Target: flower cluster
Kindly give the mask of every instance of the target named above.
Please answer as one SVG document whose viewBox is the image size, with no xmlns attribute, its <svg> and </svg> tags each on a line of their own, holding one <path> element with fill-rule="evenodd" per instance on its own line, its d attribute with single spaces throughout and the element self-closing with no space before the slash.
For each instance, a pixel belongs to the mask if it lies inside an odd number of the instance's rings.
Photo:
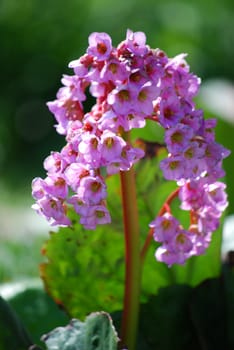
<svg viewBox="0 0 234 350">
<path fill-rule="evenodd" d="M 199 89 L 200 79 L 189 71 L 189 67 L 185 60 L 185 53 L 170 59 L 161 49 L 151 49 L 146 43 L 145 33 L 128 30 L 125 40 L 116 47 L 112 47 L 112 40 L 107 33 L 92 33 L 89 37 L 89 45 L 85 54 L 78 59 L 70 62 L 69 66 L 73 71 L 73 75 L 64 75 L 62 79 L 63 86 L 59 89 L 56 100 L 48 103 L 48 108 L 55 115 L 57 132 L 65 136 L 66 144 L 60 152 L 53 152 L 43 161 L 47 175 L 46 179 L 36 178 L 32 182 L 33 196 L 37 202 L 32 207 L 53 225 L 69 225 L 70 221 L 67 215 L 67 205 L 72 206 L 79 216 L 81 224 L 88 229 L 95 229 L 96 225 L 110 223 L 111 219 L 106 204 L 107 191 L 103 169 L 107 175 L 129 170 L 135 162 L 145 156 L 143 150 L 134 147 L 124 139 L 124 134 L 133 128 L 141 128 L 145 126 L 147 119 L 157 122 L 165 129 L 165 140 L 168 150 L 168 156 L 160 165 L 166 179 L 176 181 L 180 187 L 181 208 L 190 211 L 192 220 L 189 230 L 184 230 L 176 219 L 168 212 L 154 220 L 150 225 L 154 232 L 155 239 L 163 244 L 156 254 L 158 259 L 167 263 L 183 263 L 188 256 L 201 253 L 209 241 L 211 232 L 217 227 L 219 218 L 226 205 L 226 200 L 223 184 L 216 181 L 225 174 L 222 169 L 222 159 L 228 155 L 228 151 L 215 142 L 213 130 L 215 126 L 215 120 L 204 120 L 202 111 L 196 110 L 193 100 Z M 90 111 L 85 111 L 85 102 L 88 95 L 96 101 Z"/>
<path fill-rule="evenodd" d="M 216 122 L 214 119 L 204 120 L 201 114 L 196 111 L 196 118 L 191 118 L 192 110 L 190 115 L 184 117 L 178 121 L 175 120 L 165 131 L 165 139 L 168 150 L 168 157 L 161 162 L 161 168 L 166 179 L 177 181 L 179 188 L 178 194 L 181 202 L 181 209 L 186 210 L 190 212 L 190 226 L 186 231 L 177 220 L 172 215 L 169 207 L 164 212 L 162 216 L 156 218 L 150 225 L 152 229 L 155 240 L 163 244 L 156 250 L 156 256 L 157 260 L 167 263 L 169 266 L 175 263 L 183 264 L 190 256 L 202 254 L 209 245 L 211 238 L 212 232 L 218 228 L 220 216 L 227 206 L 227 197 L 225 191 L 225 185 L 217 180 L 225 175 L 222 166 L 222 160 L 229 155 L 229 151 L 219 144 L 215 142 L 214 133 L 214 129 Z"/>
<path fill-rule="evenodd" d="M 163 244 L 156 250 L 156 257 L 158 261 L 163 261 L 169 265 L 176 263 L 183 264 L 190 256 L 202 254 L 209 244 L 211 239 L 211 233 L 218 228 L 220 216 L 227 206 L 227 197 L 225 193 L 225 185 L 217 180 L 225 175 L 222 165 L 223 159 L 229 155 L 229 151 L 215 141 L 214 129 L 216 125 L 216 120 L 212 119 L 204 120 L 202 111 L 196 110 L 194 104 L 188 91 L 198 91 L 194 86 L 195 77 L 190 81 L 193 87 L 183 84 L 187 86 L 187 93 L 180 87 L 181 95 L 181 99 L 185 108 L 183 111 L 178 106 L 173 110 L 180 111 L 174 114 L 171 107 L 167 111 L 169 118 L 165 127 L 165 140 L 168 151 L 168 157 L 162 161 L 160 165 L 165 178 L 169 180 L 175 180 L 180 188 L 179 193 L 179 197 L 181 201 L 181 209 L 190 211 L 190 227 L 186 231 L 172 215 L 169 210 L 164 213 L 162 217 L 157 218 L 149 225 L 153 230 L 154 239 Z M 186 67 L 179 71 L 186 72 Z M 175 76 L 174 80 L 176 80 L 177 74 L 177 70 Z M 178 83 L 175 84 L 178 89 Z M 161 117 L 159 113 L 159 121 Z"/>
</svg>

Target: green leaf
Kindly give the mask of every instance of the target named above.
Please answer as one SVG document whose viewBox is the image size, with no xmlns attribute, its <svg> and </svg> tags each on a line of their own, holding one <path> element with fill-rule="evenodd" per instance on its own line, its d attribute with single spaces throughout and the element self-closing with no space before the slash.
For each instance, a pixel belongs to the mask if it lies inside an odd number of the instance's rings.
<svg viewBox="0 0 234 350">
<path fill-rule="evenodd" d="M 164 130 L 159 124 L 154 122 L 155 121 L 147 120 L 146 124 L 144 128 L 133 129 L 131 130 L 131 134 L 134 140 L 135 139 L 140 138 L 148 141 L 155 142 L 155 139 L 156 141 L 161 143 L 164 142 Z"/>
<path fill-rule="evenodd" d="M 147 303 L 142 304 L 140 310 L 140 319 L 137 345 L 137 350 L 150 350 L 154 349 L 161 350 L 194 350 L 234 349 L 234 343 L 233 329 L 234 321 L 234 308 L 233 304 L 234 290 L 234 270 L 229 267 L 225 266 L 221 275 L 219 278 L 208 279 L 195 287 L 179 284 L 168 286 L 159 290 L 157 296 L 150 297 Z M 111 315 L 118 331 L 120 326 L 121 312 Z"/>
<path fill-rule="evenodd" d="M 222 279 L 209 279 L 211 280 L 206 280 L 192 291 L 189 305 L 190 317 L 202 348 L 207 349 L 228 349 L 227 342 L 228 344 L 227 331 L 226 295 Z"/>
<path fill-rule="evenodd" d="M 111 320 L 110 316 L 106 313 L 102 312 L 93 313 L 86 317 L 85 322 L 82 322 L 74 318 L 68 326 L 63 328 L 61 327 L 55 329 L 51 332 L 43 337 L 43 339 L 47 346 L 48 350 L 116 350 L 117 346 L 118 338 Z"/>
<path fill-rule="evenodd" d="M 138 350 L 150 350 L 154 349 L 161 350 L 167 350 L 171 349 L 176 350 L 188 349 L 193 350 L 200 349 L 193 333 L 193 328 L 188 316 L 188 301 L 191 293 L 191 289 L 189 286 L 181 285 L 175 285 L 160 289 L 156 297 L 151 297 L 147 303 L 141 306 L 140 321 L 139 329 Z"/>
<path fill-rule="evenodd" d="M 225 298 L 221 299 L 220 298 L 220 296 L 218 296 L 218 301 L 219 299 L 223 304 L 223 311 L 225 312 L 226 316 L 226 323 L 225 321 L 224 325 L 226 328 L 226 334 L 229 344 L 228 350 L 229 349 L 233 349 L 234 347 L 234 331 L 233 333 L 234 325 L 234 279 L 233 258 L 233 250 L 229 255 L 230 260 L 229 263 L 231 263 L 230 266 L 226 265 L 224 265 L 223 270 L 222 277 L 221 275 L 220 282 L 222 283 L 223 289 L 222 294 L 225 294 Z"/>
<path fill-rule="evenodd" d="M 0 296 L 0 350 L 24 350 L 28 349 L 31 344 L 33 343 L 29 335 L 24 326 L 15 312 L 9 304 Z"/>
<path fill-rule="evenodd" d="M 209 279 L 194 288 L 184 285 L 175 285 L 160 289 L 158 295 L 150 298 L 149 301 L 141 306 L 138 345 L 137 350 L 150 350 L 154 349 L 161 350 L 189 350 L 203 349 L 205 350 L 224 349 L 233 349 L 233 328 L 231 328 L 234 318 L 234 314 L 229 311 L 233 304 L 233 299 L 231 300 L 228 292 L 233 284 L 233 275 L 227 278 L 223 278 Z"/>
<path fill-rule="evenodd" d="M 58 307 L 42 288 L 29 288 L 17 294 L 9 300 L 9 304 L 13 307 L 29 331 L 35 344 L 40 344 L 41 335 L 60 325 L 64 325 L 68 322 L 68 318 L 66 314 L 61 310 Z"/>
<path fill-rule="evenodd" d="M 122 305 L 124 272 L 123 267 L 123 234 L 111 230 L 110 226 L 103 226 L 94 231 L 88 231 L 83 229 L 79 224 L 75 223 L 73 227 L 67 228 L 60 228 L 59 232 L 51 234 L 50 240 L 46 243 L 43 249 L 44 254 L 49 261 L 41 265 L 41 275 L 43 279 L 47 290 L 57 303 L 66 309 L 71 317 L 83 318 L 89 313 L 96 309 L 112 311 L 121 309 Z"/>
</svg>

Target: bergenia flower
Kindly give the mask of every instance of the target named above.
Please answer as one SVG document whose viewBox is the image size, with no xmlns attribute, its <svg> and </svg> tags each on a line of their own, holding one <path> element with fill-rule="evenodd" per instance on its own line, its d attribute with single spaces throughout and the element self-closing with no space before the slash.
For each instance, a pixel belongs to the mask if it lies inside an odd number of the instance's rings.
<svg viewBox="0 0 234 350">
<path fill-rule="evenodd" d="M 43 161 L 46 172 L 45 180 L 38 177 L 32 181 L 32 193 L 36 203 L 32 207 L 53 225 L 71 225 L 67 212 L 71 206 L 79 217 L 81 225 L 88 229 L 95 229 L 97 225 L 111 223 L 111 216 L 106 205 L 107 189 L 105 178 L 101 174 L 111 175 L 123 171 L 127 171 L 144 156 L 144 151 L 132 145 L 124 139 L 124 134 L 134 128 L 143 128 L 149 119 L 159 124 L 165 131 L 165 142 L 168 153 L 167 157 L 161 161 L 160 167 L 166 180 L 175 181 L 178 187 L 178 196 L 181 203 L 180 208 L 190 213 L 190 227 L 184 228 L 171 212 L 169 206 L 163 206 L 163 210 L 150 224 L 150 229 L 155 240 L 161 244 L 156 251 L 156 259 L 170 265 L 175 263 L 183 264 L 190 256 L 202 254 L 209 245 L 214 230 L 219 226 L 220 218 L 227 205 L 225 186 L 219 179 L 225 175 L 222 165 L 223 160 L 231 153 L 215 140 L 216 119 L 204 119 L 203 110 L 197 109 L 193 99 L 197 94 L 202 80 L 191 72 L 184 53 L 170 59 L 161 49 L 151 49 L 146 43 L 145 33 L 128 30 L 126 37 L 117 47 L 113 47 L 111 37 L 105 33 L 92 33 L 88 39 L 88 46 L 86 54 L 68 64 L 74 74 L 62 76 L 62 85 L 54 101 L 48 102 L 48 109 L 54 114 L 57 132 L 65 136 L 66 144 L 60 152 L 53 152 Z M 84 110 L 84 102 L 88 93 L 92 95 L 95 102 L 89 111 Z"/>
</svg>

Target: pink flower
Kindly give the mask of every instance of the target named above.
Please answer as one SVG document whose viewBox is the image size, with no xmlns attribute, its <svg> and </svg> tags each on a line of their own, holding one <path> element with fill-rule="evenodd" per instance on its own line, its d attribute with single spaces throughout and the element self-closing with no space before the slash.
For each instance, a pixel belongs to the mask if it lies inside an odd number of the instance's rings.
<svg viewBox="0 0 234 350">
<path fill-rule="evenodd" d="M 58 124 L 56 125 L 56 129 L 59 134 L 65 135 L 67 132 L 67 128 L 69 124 L 70 121 L 82 120 L 83 118 L 83 110 L 82 103 L 77 100 L 68 99 L 64 100 L 57 100 L 50 102 L 46 103 L 49 109 L 54 115 Z"/>
<path fill-rule="evenodd" d="M 39 200 L 31 207 L 35 210 L 40 214 L 46 218 L 52 226 L 57 225 L 63 226 L 67 226 L 71 225 L 71 223 L 69 219 L 66 215 L 66 207 L 63 200 L 61 199 L 56 198 L 56 197 L 45 196 Z"/>
<path fill-rule="evenodd" d="M 71 76 L 65 75 L 63 75 L 63 77 L 61 80 L 62 84 L 66 87 L 60 89 L 57 97 L 60 99 L 62 99 L 65 97 L 63 96 L 68 97 L 73 100 L 76 101 L 76 100 L 81 101 L 82 101 L 86 100 L 86 96 L 84 92 L 84 88 L 82 85 L 82 80 L 76 75 Z"/>
<path fill-rule="evenodd" d="M 45 191 L 43 187 L 43 182 L 44 182 L 42 178 L 36 177 L 38 178 L 34 178 L 32 182 L 32 195 L 35 200 L 36 200 L 43 198 L 45 195 Z"/>
<path fill-rule="evenodd" d="M 127 85 L 121 85 L 117 87 L 108 95 L 107 100 L 108 103 L 113 109 L 117 114 L 124 115 L 130 113 L 134 106 L 134 102 L 136 97 L 136 92 Z"/>
<path fill-rule="evenodd" d="M 166 263 L 170 268 L 173 264 L 178 264 L 183 265 L 187 259 L 188 256 L 182 252 L 176 252 L 168 250 L 167 247 L 163 246 L 159 246 L 156 251 L 155 256 L 158 261 Z"/>
<path fill-rule="evenodd" d="M 89 46 L 87 50 L 87 53 L 95 58 L 100 61 L 102 61 L 108 58 L 111 52 L 112 48 L 112 41 L 109 35 L 105 33 L 97 33 L 95 32 L 90 35 L 88 40 L 89 42 Z"/>
<path fill-rule="evenodd" d="M 180 100 L 172 88 L 170 88 L 166 90 L 160 95 L 159 102 L 159 120 L 161 125 L 166 129 L 177 125 L 181 120 L 184 115 L 184 113 L 182 109 L 181 108 L 181 104 Z"/>
<path fill-rule="evenodd" d="M 115 162 L 120 160 L 123 149 L 126 145 L 126 142 L 119 135 L 118 137 L 115 133 L 105 130 L 107 131 L 104 131 L 101 137 L 100 143 L 101 143 L 100 149 L 100 153 L 102 158 L 102 165 L 107 165 L 111 162 Z"/>
<path fill-rule="evenodd" d="M 81 78 L 87 76 L 90 67 L 92 66 L 93 62 L 93 58 L 91 57 L 87 54 L 84 55 L 79 58 L 79 59 L 71 61 L 68 66 L 69 68 L 73 68 L 76 75 Z"/>
<path fill-rule="evenodd" d="M 67 164 L 61 153 L 57 152 L 51 152 L 51 153 L 44 161 L 44 167 L 47 171 L 49 173 L 62 173 L 65 168 Z"/>
<path fill-rule="evenodd" d="M 175 156 L 170 156 L 167 158 L 161 161 L 160 166 L 161 170 L 163 171 L 164 177 L 168 180 L 180 180 L 184 175 L 185 166 L 184 164 L 183 157 L 179 155 Z"/>
<path fill-rule="evenodd" d="M 46 193 L 52 196 L 65 199 L 67 197 L 68 193 L 68 186 L 64 178 L 60 176 L 52 174 L 48 175 L 43 182 L 43 187 Z"/>
<path fill-rule="evenodd" d="M 120 83 L 128 78 L 129 74 L 129 73 L 128 69 L 124 63 L 120 61 L 116 58 L 110 58 L 105 64 L 102 69 L 100 73 L 100 80 L 105 82 L 112 81 L 113 81 L 114 84 L 119 83 Z"/>
<path fill-rule="evenodd" d="M 167 242 L 170 240 L 175 236 L 179 229 L 179 223 L 171 214 L 167 213 L 166 212 L 163 216 L 155 217 L 157 218 L 148 225 L 152 228 L 153 228 L 153 235 L 155 240 L 159 242 Z"/>
<path fill-rule="evenodd" d="M 81 216 L 87 216 L 89 214 L 90 210 L 90 206 L 83 201 L 78 195 L 74 195 L 67 200 L 68 204 L 72 204 L 73 207 L 76 213 Z"/>
<path fill-rule="evenodd" d="M 77 189 L 77 194 L 85 203 L 93 205 L 94 204 L 98 204 L 104 199 L 105 199 L 107 194 L 106 190 L 106 186 L 104 182 L 100 177 L 96 176 L 85 176 L 87 177 L 83 177 L 80 181 L 79 186 Z"/>
<path fill-rule="evenodd" d="M 95 205 L 97 206 L 92 206 L 86 216 L 82 216 L 80 219 L 80 223 L 87 229 L 91 229 L 92 230 L 96 229 L 96 226 L 102 224 L 109 224 L 111 221 L 110 215 L 108 210 L 107 209 L 104 205 Z"/>
<path fill-rule="evenodd" d="M 148 49 L 146 45 L 146 37 L 144 33 L 142 32 L 133 32 L 133 31 L 128 29 L 127 32 L 125 43 L 126 46 L 129 51 L 136 55 L 145 55 Z"/>
<path fill-rule="evenodd" d="M 100 149 L 101 147 L 99 138 L 92 134 L 85 134 L 81 139 L 81 141 L 78 146 L 78 150 L 81 155 L 82 153 L 82 158 L 84 163 L 85 162 L 91 166 L 93 168 L 99 168 L 101 164 L 100 162 L 101 158 L 101 154 Z"/>
<path fill-rule="evenodd" d="M 81 179 L 90 175 L 90 171 L 89 168 L 81 163 L 71 163 L 66 169 L 64 173 L 64 179 L 65 177 L 67 184 L 74 190 L 72 191 L 77 191 L 80 185 L 80 181 L 83 180 Z"/>
<path fill-rule="evenodd" d="M 181 229 L 180 229 L 175 236 L 174 236 L 169 245 L 171 250 L 175 252 L 188 253 L 192 250 L 193 246 L 191 239 L 189 237 L 189 232 L 185 230 Z"/>
<path fill-rule="evenodd" d="M 198 181 L 191 181 L 187 183 L 180 187 L 179 196 L 179 197 L 181 201 L 181 208 L 184 210 L 199 210 L 199 208 L 203 208 L 205 204 L 205 191 L 202 182 Z"/>
<path fill-rule="evenodd" d="M 156 86 L 151 84 L 152 83 L 147 82 L 142 86 L 141 87 L 137 94 L 136 100 L 134 104 L 134 110 L 137 114 L 142 113 L 146 115 L 147 116 L 152 114 L 153 112 L 153 102 L 159 95 L 160 91 L 159 87 Z"/>
<path fill-rule="evenodd" d="M 220 182 L 214 182 L 216 183 L 209 184 L 206 188 L 207 193 L 208 197 L 208 201 L 214 209 L 221 213 L 226 209 L 228 204 L 227 199 L 227 195 L 225 191 L 226 186 L 224 183 Z"/>
<path fill-rule="evenodd" d="M 193 130 L 184 124 L 178 123 L 176 126 L 172 127 L 165 132 L 165 140 L 169 152 L 174 154 L 180 152 L 180 153 L 186 148 L 190 145 L 190 142 L 194 134 Z"/>
<path fill-rule="evenodd" d="M 119 164 L 119 170 L 124 171 L 125 171 L 129 170 L 132 166 L 134 164 L 140 159 L 144 157 L 145 154 L 143 150 L 139 148 L 132 147 L 131 145 L 127 144 L 123 149 L 121 154 L 121 158 Z M 109 168 L 108 166 L 108 170 L 109 172 Z"/>
</svg>

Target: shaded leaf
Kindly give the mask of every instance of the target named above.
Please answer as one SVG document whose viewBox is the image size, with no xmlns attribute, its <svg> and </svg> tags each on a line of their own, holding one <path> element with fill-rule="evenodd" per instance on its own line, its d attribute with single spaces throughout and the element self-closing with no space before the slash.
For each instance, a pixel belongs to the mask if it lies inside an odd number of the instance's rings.
<svg viewBox="0 0 234 350">
<path fill-rule="evenodd" d="M 31 344 L 33 343 L 26 329 L 15 312 L 12 308 L 4 299 L 0 297 L 0 350 L 24 350 L 28 349 Z"/>
<path fill-rule="evenodd" d="M 167 350 L 171 349 L 176 350 L 188 349 L 193 350 L 200 349 L 193 333 L 193 327 L 191 321 L 189 320 L 188 307 L 188 303 L 191 292 L 191 288 L 189 286 L 181 285 L 175 285 L 160 289 L 158 295 L 149 299 L 148 303 L 141 305 L 138 347 L 138 350 L 149 350 L 153 349 L 162 350 Z"/>
<path fill-rule="evenodd" d="M 138 344 L 137 350 L 150 350 L 154 349 L 161 350 L 201 350 L 208 350 L 233 349 L 234 343 L 233 333 L 234 315 L 233 301 L 234 289 L 234 271 L 225 268 L 223 273 L 219 278 L 209 279 L 204 281 L 196 287 L 192 287 L 184 285 L 174 285 L 159 289 L 158 296 L 152 296 L 147 303 L 141 305 Z M 117 313 L 112 316 L 118 330 L 120 324 L 121 314 Z"/>
<path fill-rule="evenodd" d="M 226 316 L 227 322 L 226 320 L 227 330 L 228 348 L 233 350 L 234 346 L 234 331 L 233 333 L 234 325 L 234 272 L 233 265 L 229 266 L 225 264 L 223 268 L 223 272 L 221 281 L 224 285 L 224 290 L 225 298 L 223 301 L 225 309 Z M 232 258 L 233 258 L 233 252 L 231 252 Z M 233 264 L 233 259 L 232 261 Z M 219 299 L 220 301 L 220 296 Z"/>
<path fill-rule="evenodd" d="M 13 307 L 29 331 L 35 344 L 40 344 L 41 335 L 60 325 L 64 325 L 68 322 L 68 318 L 64 312 L 58 308 L 58 307 L 50 297 L 46 293 L 42 288 L 31 288 L 17 294 L 9 300 L 9 304 Z"/>
<path fill-rule="evenodd" d="M 227 328 L 226 297 L 223 281 L 219 279 L 210 279 L 205 281 L 192 291 L 189 306 L 190 315 L 201 349 L 228 349 L 227 344 L 228 341 L 227 336 Z"/>
<path fill-rule="evenodd" d="M 106 313 L 103 312 L 93 313 L 86 317 L 85 322 L 82 322 L 74 318 L 67 327 L 60 327 L 55 329 L 48 334 L 43 337 L 43 341 L 46 343 L 48 350 L 116 350 L 117 346 L 118 338 L 112 323 L 110 316 Z"/>
</svg>

